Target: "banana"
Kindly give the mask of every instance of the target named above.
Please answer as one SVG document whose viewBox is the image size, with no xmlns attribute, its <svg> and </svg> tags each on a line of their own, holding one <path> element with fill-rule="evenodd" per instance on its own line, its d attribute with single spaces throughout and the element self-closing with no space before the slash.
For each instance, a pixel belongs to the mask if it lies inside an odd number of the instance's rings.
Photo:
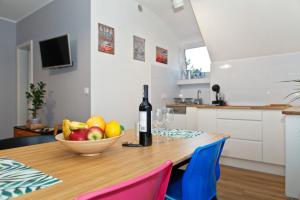
<svg viewBox="0 0 300 200">
<path fill-rule="evenodd" d="M 67 119 L 64 119 L 62 124 L 62 128 L 63 134 L 65 139 L 68 140 L 69 138 L 70 133 L 71 135 L 70 125 L 71 121 Z"/>
<path fill-rule="evenodd" d="M 88 127 L 86 123 L 80 122 L 72 121 L 69 126 L 69 127 L 71 131 L 80 129 L 87 128 Z"/>
</svg>

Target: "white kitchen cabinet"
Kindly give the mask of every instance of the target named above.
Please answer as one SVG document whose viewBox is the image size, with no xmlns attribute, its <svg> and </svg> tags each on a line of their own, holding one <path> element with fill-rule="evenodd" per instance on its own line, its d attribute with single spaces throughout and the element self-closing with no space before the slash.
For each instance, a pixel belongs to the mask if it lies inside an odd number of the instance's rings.
<svg viewBox="0 0 300 200">
<path fill-rule="evenodd" d="M 262 111 L 260 110 L 251 110 L 233 109 L 218 109 L 217 112 L 217 118 L 222 119 L 231 119 L 248 120 L 254 120 L 261 121 L 262 119 Z"/>
<path fill-rule="evenodd" d="M 300 195 L 300 155 L 299 157 L 300 149 L 300 116 L 298 115 L 287 115 L 285 120 L 286 142 L 286 162 L 285 191 L 287 196 L 289 197 L 298 198 Z"/>
<path fill-rule="evenodd" d="M 186 112 L 186 129 L 191 130 L 197 130 L 198 128 L 198 109 L 193 107 L 187 107 Z"/>
<path fill-rule="evenodd" d="M 240 159 L 263 162 L 265 163 L 285 166 L 284 122 L 282 118 L 281 110 L 260 110 L 238 109 L 206 109 L 198 108 L 198 129 L 207 132 L 215 132 L 222 133 L 227 132 L 231 133 L 231 137 L 227 142 L 224 149 L 223 156 Z"/>
<path fill-rule="evenodd" d="M 206 132 L 215 132 L 217 131 L 216 116 L 216 109 L 198 109 L 198 130 L 200 130 Z"/>
<path fill-rule="evenodd" d="M 222 156 L 225 156 L 235 158 L 250 160 L 257 161 L 262 161 L 262 142 L 253 141 L 243 140 L 236 139 L 230 138 L 226 143 L 224 146 L 224 150 L 223 151 Z"/>
<path fill-rule="evenodd" d="M 231 134 L 231 138 L 238 139 L 248 140 L 257 141 L 262 141 L 262 122 L 260 121 L 241 120 L 221 119 L 217 119 L 217 132 L 219 133 L 230 132 Z"/>
<path fill-rule="evenodd" d="M 284 165 L 285 163 L 285 140 L 284 123 L 284 119 L 282 114 L 281 111 L 275 110 L 266 110 L 268 111 L 263 111 L 263 122 L 262 126 L 263 132 L 263 161 L 267 163 L 277 164 L 280 165 Z"/>
<path fill-rule="evenodd" d="M 174 114 L 174 121 L 173 121 L 168 124 L 168 128 L 173 129 L 186 129 L 186 120 L 187 118 L 185 114 Z"/>
</svg>

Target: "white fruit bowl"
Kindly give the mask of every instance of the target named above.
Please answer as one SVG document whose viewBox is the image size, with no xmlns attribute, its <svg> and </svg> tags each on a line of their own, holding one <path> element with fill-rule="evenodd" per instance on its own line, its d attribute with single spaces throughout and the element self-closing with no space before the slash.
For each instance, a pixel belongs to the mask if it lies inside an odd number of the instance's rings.
<svg viewBox="0 0 300 200">
<path fill-rule="evenodd" d="M 83 156 L 94 156 L 99 154 L 114 144 L 115 144 L 118 139 L 124 135 L 122 133 L 120 136 L 109 138 L 93 141 L 88 141 L 90 140 L 84 141 L 77 141 L 65 140 L 63 134 L 59 134 L 55 136 L 55 139 L 60 142 L 69 149 L 74 152 L 79 154 Z"/>
</svg>

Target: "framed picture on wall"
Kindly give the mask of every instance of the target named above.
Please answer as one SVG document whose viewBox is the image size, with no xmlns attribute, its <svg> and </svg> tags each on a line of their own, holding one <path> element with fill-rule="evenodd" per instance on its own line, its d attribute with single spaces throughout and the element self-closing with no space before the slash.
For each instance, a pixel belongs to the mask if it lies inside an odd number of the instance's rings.
<svg viewBox="0 0 300 200">
<path fill-rule="evenodd" d="M 137 36 L 133 36 L 133 59 L 136 60 L 137 60 L 145 62 L 145 39 L 142 38 Z"/>
<path fill-rule="evenodd" d="M 165 49 L 160 47 L 156 47 L 156 62 L 162 63 L 164 64 L 168 64 L 168 50 Z"/>
<path fill-rule="evenodd" d="M 111 54 L 114 54 L 114 47 L 115 49 L 114 42 L 114 28 L 108 26 L 100 23 L 98 23 L 98 51 Z"/>
</svg>

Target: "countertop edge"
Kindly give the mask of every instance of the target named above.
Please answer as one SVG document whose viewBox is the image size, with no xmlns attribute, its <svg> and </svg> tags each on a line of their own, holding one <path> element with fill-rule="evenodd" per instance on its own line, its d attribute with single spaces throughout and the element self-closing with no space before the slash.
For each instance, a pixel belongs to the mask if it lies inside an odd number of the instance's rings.
<svg viewBox="0 0 300 200">
<path fill-rule="evenodd" d="M 274 105 L 257 106 L 222 106 L 204 105 L 199 105 L 181 104 L 168 104 L 165 106 L 170 107 L 192 107 L 202 109 L 237 109 L 254 110 L 281 110 L 283 111 L 288 109 L 289 108 L 293 108 L 289 105 L 278 105 L 274 104 Z M 300 113 L 300 106 L 299 108 L 299 115 Z"/>
<path fill-rule="evenodd" d="M 300 115 L 300 106 L 293 106 L 295 107 L 291 107 L 286 109 L 282 111 L 282 114 L 289 115 Z"/>
</svg>

